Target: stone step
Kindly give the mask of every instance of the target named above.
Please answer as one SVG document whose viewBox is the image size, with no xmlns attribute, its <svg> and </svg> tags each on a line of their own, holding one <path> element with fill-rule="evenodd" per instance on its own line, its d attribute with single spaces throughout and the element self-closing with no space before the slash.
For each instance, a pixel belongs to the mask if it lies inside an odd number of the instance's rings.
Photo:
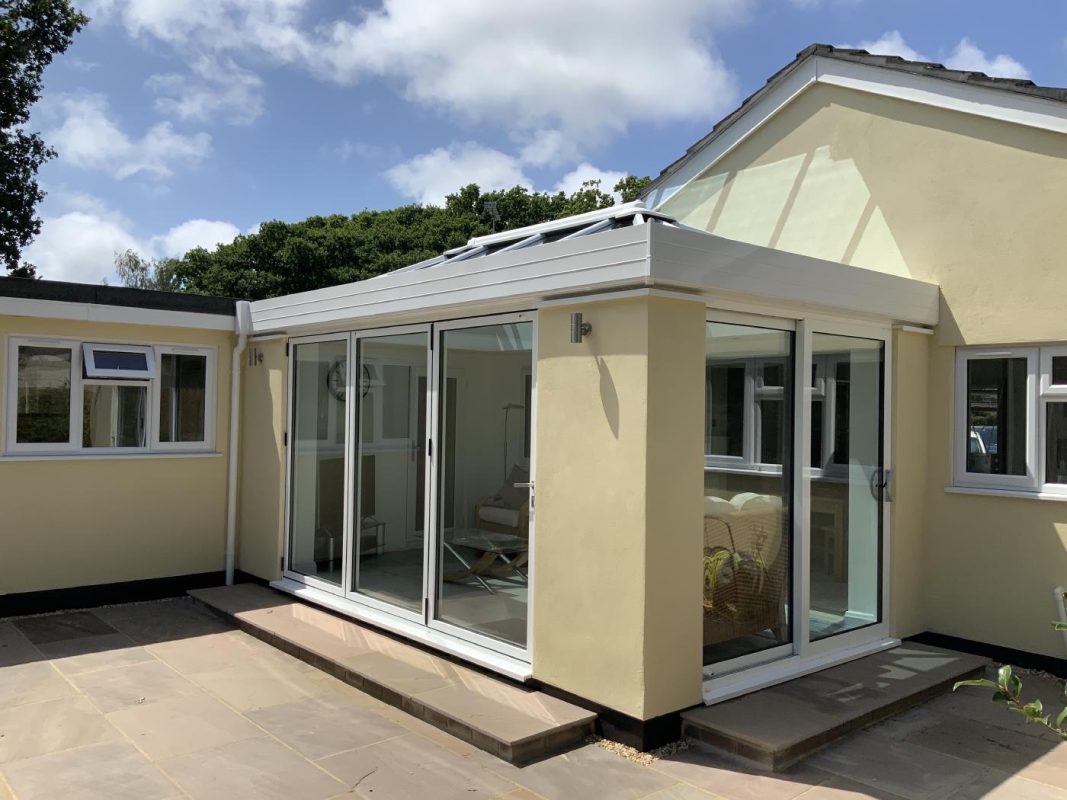
<svg viewBox="0 0 1067 800">
<path fill-rule="evenodd" d="M 977 656 L 911 643 L 906 644 L 711 706 L 688 710 L 682 714 L 683 735 L 753 762 L 766 769 L 781 770 L 847 734 L 901 712 L 951 689 L 954 682 L 982 672 L 989 660 Z"/>
<path fill-rule="evenodd" d="M 372 628 L 255 584 L 238 585 L 189 591 L 190 595 L 249 633 L 365 692 L 506 761 L 518 764 L 532 761 L 578 746 L 593 732 L 596 714 L 527 687 L 472 669 Z"/>
</svg>

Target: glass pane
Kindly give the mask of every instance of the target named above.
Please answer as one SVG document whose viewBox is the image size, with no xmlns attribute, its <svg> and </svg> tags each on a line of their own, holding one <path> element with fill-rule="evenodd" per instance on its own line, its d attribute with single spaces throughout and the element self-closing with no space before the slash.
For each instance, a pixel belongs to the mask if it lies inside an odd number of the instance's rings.
<svg viewBox="0 0 1067 800">
<path fill-rule="evenodd" d="M 813 352 L 829 366 L 825 371 L 825 399 L 812 401 L 813 463 L 817 420 L 831 421 L 831 462 L 821 475 L 811 477 L 810 637 L 813 641 L 877 622 L 881 617 L 881 556 L 882 514 L 879 484 L 882 475 L 883 345 L 880 341 L 816 333 L 812 337 Z M 825 429 L 820 426 L 820 440 Z"/>
<path fill-rule="evenodd" d="M 146 423 L 147 387 L 135 385 L 102 385 L 88 384 L 84 386 L 83 403 L 83 447 L 146 447 Z"/>
<path fill-rule="evenodd" d="M 706 395 L 715 398 L 715 402 L 707 405 L 706 421 L 705 454 L 713 456 L 743 457 L 744 438 L 743 433 L 744 415 L 745 365 L 707 363 L 706 369 Z"/>
<path fill-rule="evenodd" d="M 823 458 L 824 400 L 813 398 L 811 404 L 811 459 L 810 466 L 817 469 L 823 468 Z"/>
<path fill-rule="evenodd" d="M 967 432 L 968 439 L 967 472 L 1009 475 L 1026 475 L 1027 383 L 1027 358 L 1003 358 L 972 359 L 967 362 Z"/>
<path fill-rule="evenodd" d="M 347 373 L 347 343 L 343 340 L 298 344 L 293 347 L 293 382 L 292 403 L 289 570 L 338 585 L 342 582 L 342 562 L 344 506 L 345 377 Z"/>
<path fill-rule="evenodd" d="M 1051 360 L 1051 383 L 1058 386 L 1067 385 L 1067 356 L 1054 356 Z"/>
<path fill-rule="evenodd" d="M 147 371 L 148 365 L 146 353 L 140 352 L 93 350 L 93 359 L 96 369 L 103 370 L 118 370 Z"/>
<path fill-rule="evenodd" d="M 71 350 L 63 348 L 20 346 L 18 350 L 16 443 L 68 443 L 70 439 Z"/>
<path fill-rule="evenodd" d="M 199 355 L 171 354 L 162 354 L 160 381 L 160 442 L 203 442 L 205 438 L 205 410 L 207 357 Z"/>
<path fill-rule="evenodd" d="M 525 322 L 445 331 L 441 335 L 441 376 L 454 388 L 439 395 L 440 426 L 438 467 L 439 525 L 437 615 L 440 620 L 519 646 L 526 646 L 529 542 L 529 489 L 515 485 L 530 482 L 529 461 L 524 455 L 526 380 L 532 370 L 533 323 Z"/>
<path fill-rule="evenodd" d="M 791 501 L 793 334 L 789 332 L 709 322 L 706 329 L 706 375 L 730 376 L 724 381 L 709 380 L 706 400 L 708 425 L 731 431 L 727 439 L 736 442 L 729 454 L 743 458 L 740 465 L 704 469 L 703 627 L 704 663 L 709 664 L 758 652 L 791 641 L 790 607 L 792 564 Z M 750 414 L 745 414 L 746 381 L 755 386 L 758 377 L 763 384 L 783 387 L 771 396 L 755 397 Z M 721 433 L 709 430 L 705 440 L 715 443 L 722 442 Z M 752 454 L 744 453 L 745 439 L 755 442 Z M 722 454 L 728 449 L 718 444 L 709 454 Z M 756 429 L 745 431 L 746 422 Z"/>
<path fill-rule="evenodd" d="M 358 398 L 357 485 L 359 489 L 355 528 L 358 543 L 353 584 L 357 592 L 415 611 L 421 611 L 423 603 L 423 574 L 425 471 L 425 410 L 426 374 L 429 340 L 427 332 L 359 339 L 357 343 L 359 373 L 371 377 L 361 384 Z"/>
<path fill-rule="evenodd" d="M 1067 484 L 1067 403 L 1047 403 L 1046 408 L 1047 417 L 1046 434 L 1046 473 L 1045 482 L 1050 483 Z"/>
</svg>

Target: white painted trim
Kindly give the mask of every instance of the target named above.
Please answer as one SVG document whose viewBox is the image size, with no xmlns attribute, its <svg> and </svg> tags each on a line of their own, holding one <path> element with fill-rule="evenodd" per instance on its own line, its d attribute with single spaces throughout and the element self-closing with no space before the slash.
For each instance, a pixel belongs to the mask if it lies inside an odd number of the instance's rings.
<svg viewBox="0 0 1067 800">
<path fill-rule="evenodd" d="M 806 657 L 795 656 L 750 669 L 705 681 L 703 685 L 703 698 L 706 705 L 711 705 L 850 661 L 901 645 L 899 639 L 882 638 L 847 649 L 816 654 Z"/>
<path fill-rule="evenodd" d="M 11 316 L 69 320 L 89 322 L 112 323 L 219 330 L 233 332 L 235 328 L 234 316 L 218 314 L 151 309 L 76 302 L 0 297 L 0 316 Z"/>
<path fill-rule="evenodd" d="M 153 381 L 150 391 L 152 396 L 153 422 L 150 442 L 153 450 L 176 451 L 200 451 L 214 449 L 216 442 L 218 388 L 218 349 L 214 347 L 203 347 L 168 345 L 159 345 L 154 347 L 153 359 L 158 380 Z M 204 437 L 203 441 L 177 442 L 160 442 L 161 425 L 160 421 L 162 394 L 162 359 L 164 355 L 186 355 L 199 356 L 206 359 Z M 236 364 L 240 367 L 239 357 Z"/>
<path fill-rule="evenodd" d="M 1061 502 L 1067 502 L 1067 494 L 1038 491 L 1028 491 L 958 486 L 945 486 L 944 492 L 950 494 L 970 495 L 1011 498 L 1030 500 Z"/>
<path fill-rule="evenodd" d="M 14 453 L 0 454 L 0 463 L 8 462 L 65 461 L 136 459 L 175 459 L 198 458 L 221 458 L 225 453 L 214 451 L 159 451 L 147 452 L 142 448 L 136 449 L 123 449 L 117 452 L 112 448 L 106 448 L 106 452 L 102 452 L 105 448 L 86 448 L 93 452 L 41 453 Z"/>
<path fill-rule="evenodd" d="M 530 664 L 485 649 L 445 633 L 385 612 L 374 610 L 353 601 L 315 589 L 287 579 L 271 582 L 271 587 L 295 596 L 301 599 L 333 610 L 357 620 L 371 624 L 518 681 L 525 681 L 533 676 Z"/>
<path fill-rule="evenodd" d="M 892 330 L 907 333 L 932 336 L 935 332 L 932 328 L 903 324 L 895 324 Z"/>
</svg>

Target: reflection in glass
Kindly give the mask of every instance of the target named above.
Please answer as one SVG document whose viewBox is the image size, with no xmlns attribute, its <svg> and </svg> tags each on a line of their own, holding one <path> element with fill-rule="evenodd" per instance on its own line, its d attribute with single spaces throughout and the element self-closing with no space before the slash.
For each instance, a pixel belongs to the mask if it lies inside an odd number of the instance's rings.
<svg viewBox="0 0 1067 800">
<path fill-rule="evenodd" d="M 812 337 L 812 348 L 820 374 L 826 377 L 820 396 L 811 398 L 812 436 L 811 511 L 810 519 L 811 539 L 810 637 L 813 641 L 877 622 L 881 615 L 880 575 L 882 523 L 880 482 L 882 478 L 882 417 L 883 345 L 880 341 L 816 333 Z M 816 435 L 820 439 L 818 451 L 824 458 L 816 459 Z"/>
<path fill-rule="evenodd" d="M 443 331 L 441 335 L 441 381 L 449 389 L 439 393 L 438 508 L 439 547 L 438 553 L 437 619 L 522 647 L 526 645 L 530 514 L 529 489 L 519 485 L 530 482 L 528 450 L 528 413 L 532 390 L 532 322 L 523 322 Z"/>
<path fill-rule="evenodd" d="M 791 508 L 791 467 L 793 412 L 793 333 L 783 331 L 711 322 L 706 325 L 706 391 L 705 478 L 703 636 L 705 665 L 766 650 L 791 641 L 789 606 L 792 567 Z"/>
<path fill-rule="evenodd" d="M 1028 365 L 1026 358 L 974 358 L 967 361 L 967 433 L 968 439 L 967 472 L 1006 475 L 1026 475 L 1026 430 Z"/>
<path fill-rule="evenodd" d="M 205 438 L 205 403 L 207 368 L 207 359 L 204 355 L 165 353 L 161 357 L 160 382 L 160 442 L 203 442 Z"/>
<path fill-rule="evenodd" d="M 71 370 L 72 356 L 71 350 L 66 348 L 20 346 L 18 350 L 16 418 L 16 442 L 21 443 L 67 443 L 70 439 Z"/>
<path fill-rule="evenodd" d="M 146 419 L 147 385 L 90 384 L 84 385 L 83 414 L 83 447 L 128 447 L 133 448 L 146 446 Z"/>
<path fill-rule="evenodd" d="M 1059 402 L 1051 402 L 1046 404 L 1046 472 L 1045 482 L 1050 483 L 1063 484 L 1067 483 L 1067 403 Z"/>
<path fill-rule="evenodd" d="M 342 580 L 345 424 L 347 345 L 345 340 L 296 344 L 293 349 L 293 368 L 291 458 L 289 569 L 339 586 Z"/>
<path fill-rule="evenodd" d="M 429 337 L 425 332 L 360 338 L 357 342 L 357 431 L 356 460 L 358 496 L 354 528 L 356 548 L 353 582 L 356 592 L 414 611 L 421 611 L 423 600 L 423 575 L 426 377 Z"/>
</svg>

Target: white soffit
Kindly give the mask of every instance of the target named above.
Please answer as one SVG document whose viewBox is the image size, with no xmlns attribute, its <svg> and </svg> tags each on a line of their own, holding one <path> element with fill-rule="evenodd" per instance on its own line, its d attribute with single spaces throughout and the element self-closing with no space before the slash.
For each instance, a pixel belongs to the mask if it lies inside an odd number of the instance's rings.
<svg viewBox="0 0 1067 800">
<path fill-rule="evenodd" d="M 803 91 L 816 84 L 830 85 L 1058 133 L 1067 133 L 1067 103 L 1003 89 L 940 78 L 934 72 L 927 75 L 833 58 L 812 56 L 789 73 L 703 149 L 685 160 L 657 186 L 647 198 L 648 207 L 655 209 L 744 141 Z"/>
</svg>

